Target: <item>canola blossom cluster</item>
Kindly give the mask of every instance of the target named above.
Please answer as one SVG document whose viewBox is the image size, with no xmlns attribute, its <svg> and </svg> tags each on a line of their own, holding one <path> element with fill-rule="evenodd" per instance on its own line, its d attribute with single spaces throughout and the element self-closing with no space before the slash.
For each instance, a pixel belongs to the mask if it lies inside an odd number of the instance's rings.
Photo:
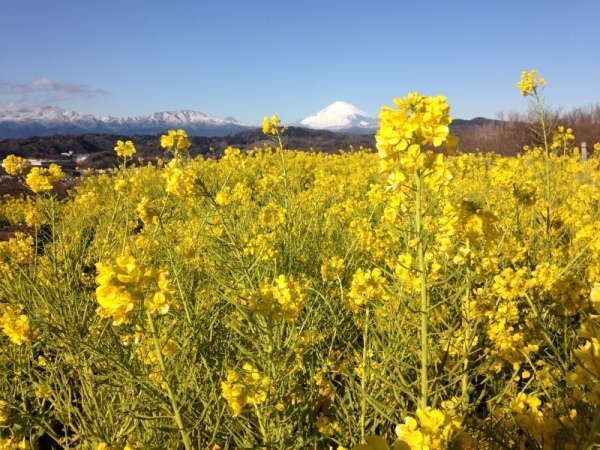
<svg viewBox="0 0 600 450">
<path fill-rule="evenodd" d="M 538 70 L 532 70 L 530 71 L 524 70 L 521 75 L 521 81 L 517 82 L 517 86 L 523 96 L 528 96 L 532 94 L 538 87 L 547 85 L 545 79 L 537 76 Z"/>
<path fill-rule="evenodd" d="M 105 318 L 112 318 L 114 326 L 130 322 L 131 318 L 135 312 L 135 306 L 142 302 L 145 309 L 152 314 L 166 314 L 174 301 L 174 290 L 171 285 L 167 271 L 140 267 L 140 262 L 130 255 L 125 255 L 117 258 L 114 264 L 99 262 L 95 265 L 99 275 L 95 278 L 98 285 L 96 292 L 96 300 L 100 306 L 97 310 L 98 315 Z M 152 284 L 156 284 L 157 289 L 152 289 Z"/>
<path fill-rule="evenodd" d="M 578 331 L 578 336 L 584 343 L 575 350 L 574 354 L 578 362 L 574 369 L 567 376 L 568 385 L 574 388 L 575 395 L 581 398 L 585 398 L 591 403 L 595 405 L 600 405 L 600 306 L 600 282 L 594 284 L 590 294 L 592 306 L 595 314 L 590 315 L 588 319 L 581 324 L 581 328 Z"/>
<path fill-rule="evenodd" d="M 262 123 L 262 128 L 263 134 L 268 135 L 275 135 L 277 132 L 277 128 L 280 126 L 281 122 L 277 115 L 274 115 L 270 117 L 265 116 Z"/>
<path fill-rule="evenodd" d="M 510 158 L 491 153 L 464 154 L 450 131 L 450 106 L 444 97 L 412 93 L 381 110 L 376 150 L 351 148 L 333 155 L 284 149 L 284 130 L 277 116 L 264 118 L 263 131 L 274 146 L 224 149 L 218 157 L 189 156 L 191 140 L 183 130 L 171 130 L 159 138 L 165 157 L 155 163 L 134 162 L 103 173 L 86 172 L 63 200 L 54 195 L 60 168 L 33 169 L 15 155 L 3 161 L 5 172 L 31 183 L 29 197 L 0 199 L 0 222 L 25 229 L 0 242 L 0 448 L 169 449 L 265 448 L 355 450 L 401 450 L 529 448 L 575 450 L 600 445 L 597 429 L 600 413 L 600 142 L 584 162 L 574 146 L 577 130 L 564 125 L 547 128 L 545 143 L 536 135 L 529 150 Z M 534 99 L 544 81 L 533 71 L 524 73 L 518 89 Z M 136 145 L 121 140 L 114 151 L 128 162 Z"/>
<path fill-rule="evenodd" d="M 274 321 L 283 320 L 289 322 L 294 322 L 300 313 L 304 305 L 305 297 L 303 290 L 303 284 L 296 281 L 290 276 L 281 275 L 275 279 L 273 283 L 268 279 L 263 280 L 259 285 L 259 290 L 252 292 L 247 290 L 243 291 L 241 295 L 249 311 L 265 316 Z"/>
<path fill-rule="evenodd" d="M 433 148 L 442 147 L 451 152 L 458 142 L 456 137 L 450 134 L 449 125 L 452 119 L 449 113 L 450 107 L 444 96 L 430 97 L 414 92 L 404 98 L 393 99 L 397 109 L 383 107 L 379 116 L 380 126 L 376 134 L 376 140 L 382 175 L 388 178 L 388 182 L 391 188 L 395 189 L 416 171 L 420 172 L 429 172 L 430 183 L 434 185 L 445 185 L 453 176 L 446 168 L 443 155 L 423 151 L 428 147 Z"/>
<path fill-rule="evenodd" d="M 359 269 L 353 274 L 351 286 L 348 296 L 349 299 L 347 305 L 348 309 L 356 313 L 362 308 L 369 306 L 370 303 L 376 300 L 389 300 L 390 297 L 386 291 L 388 280 L 382 276 L 382 271 L 376 268 L 371 271 L 366 271 Z"/>
<path fill-rule="evenodd" d="M 135 146 L 131 140 L 126 141 L 118 140 L 116 145 L 114 149 L 118 156 L 126 158 L 131 158 L 136 152 Z"/>
<path fill-rule="evenodd" d="M 65 179 L 66 175 L 57 164 L 53 163 L 47 168 L 43 167 L 32 167 L 28 160 L 13 155 L 9 155 L 3 160 L 2 165 L 7 174 L 17 177 L 21 177 L 26 185 L 33 193 L 38 194 L 48 193 L 53 190 L 58 181 Z"/>
<path fill-rule="evenodd" d="M 242 371 L 229 370 L 225 381 L 221 383 L 222 394 L 232 410 L 233 415 L 237 416 L 241 414 L 243 408 L 247 405 L 252 407 L 260 404 L 266 401 L 267 397 L 268 379 L 249 363 L 245 363 L 242 367 Z"/>
<path fill-rule="evenodd" d="M 5 276 L 11 279 L 15 279 L 22 268 L 31 262 L 34 256 L 34 240 L 32 237 L 20 232 L 18 232 L 6 242 L 0 242 L 0 268 Z"/>
<path fill-rule="evenodd" d="M 59 166 L 53 163 L 47 169 L 35 167 L 30 170 L 26 177 L 26 184 L 33 192 L 37 194 L 52 190 L 57 182 L 65 178 L 66 175 Z"/>
<path fill-rule="evenodd" d="M 448 148 L 453 148 L 457 143 L 457 139 L 450 136 L 448 127 L 452 120 L 449 114 L 450 105 L 446 101 L 445 96 L 430 97 L 414 92 L 401 99 L 393 99 L 397 109 L 383 107 L 379 116 L 380 127 L 376 135 L 379 156 L 385 160 L 400 152 L 408 150 L 411 145 L 440 147 L 444 145 Z"/>
<path fill-rule="evenodd" d="M 559 150 L 565 153 L 569 149 L 570 145 L 575 139 L 572 128 L 566 128 L 560 124 L 552 135 L 552 143 L 550 147 L 552 150 L 559 151 Z"/>
<path fill-rule="evenodd" d="M 27 315 L 21 314 L 20 308 L 10 305 L 6 305 L 4 308 L 0 309 L 1 316 L 0 317 L 0 328 L 5 335 L 9 338 L 11 342 L 17 345 L 31 345 L 34 339 L 34 331 L 29 322 Z"/>
<path fill-rule="evenodd" d="M 442 450 L 447 448 L 455 443 L 457 447 L 465 450 L 478 448 L 477 440 L 472 438 L 469 434 L 464 431 L 460 420 L 452 419 L 450 414 L 438 409 L 427 409 L 425 410 L 417 409 L 415 414 L 417 418 L 407 417 L 404 424 L 397 425 L 396 432 L 399 440 L 404 442 L 408 445 L 410 449 L 429 450 Z"/>
<path fill-rule="evenodd" d="M 178 130 L 169 130 L 166 135 L 162 135 L 160 139 L 160 143 L 161 147 L 167 151 L 172 153 L 176 157 L 188 151 L 191 145 L 191 143 L 188 137 L 186 132 L 180 129 Z"/>
<path fill-rule="evenodd" d="M 4 169 L 8 175 L 16 176 L 20 176 L 25 170 L 29 168 L 30 164 L 29 161 L 25 160 L 21 157 L 19 157 L 12 155 L 8 155 L 3 161 L 2 165 Z"/>
</svg>

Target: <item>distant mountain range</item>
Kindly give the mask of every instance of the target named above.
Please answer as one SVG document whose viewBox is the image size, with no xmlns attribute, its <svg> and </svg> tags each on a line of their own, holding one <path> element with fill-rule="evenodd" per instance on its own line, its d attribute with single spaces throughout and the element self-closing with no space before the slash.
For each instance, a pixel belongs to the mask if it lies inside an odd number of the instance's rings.
<svg viewBox="0 0 600 450">
<path fill-rule="evenodd" d="M 114 147 L 117 140 L 132 139 L 140 156 L 147 158 L 165 156 L 159 144 L 158 135 L 170 129 L 185 129 L 191 137 L 193 155 L 200 154 L 218 156 L 230 145 L 245 150 L 272 144 L 257 124 L 243 124 L 230 117 L 226 119 L 218 119 L 199 112 L 181 111 L 156 113 L 146 117 L 126 118 L 99 117 L 84 115 L 54 107 L 15 111 L 0 111 L 0 160 L 10 154 L 31 158 L 46 159 L 61 159 L 66 165 L 70 154 L 80 161 L 86 155 L 85 162 L 78 161 L 79 167 L 108 168 L 117 164 Z M 335 102 L 315 114 L 291 124 L 285 135 L 286 148 L 305 151 L 336 152 L 340 149 L 375 148 L 375 135 L 377 128 L 377 120 L 349 103 Z M 482 117 L 469 120 L 454 119 L 450 126 L 451 132 L 460 136 L 465 131 L 494 121 Z M 76 163 L 72 160 L 73 169 Z"/>
<path fill-rule="evenodd" d="M 56 107 L 40 107 L 29 109 L 0 111 L 0 138 L 17 138 L 33 136 L 47 136 L 55 134 L 83 134 L 87 133 L 104 134 L 151 134 L 162 133 L 170 129 L 185 129 L 189 135 L 204 136 L 221 136 L 258 127 L 256 124 L 243 124 L 230 117 L 224 119 L 220 119 L 195 111 L 171 111 L 155 113 L 149 116 L 117 118 L 108 116 L 97 117 L 92 115 L 81 114 Z"/>
<path fill-rule="evenodd" d="M 23 138 L 36 136 L 95 134 L 132 135 L 151 135 L 165 132 L 170 129 L 184 129 L 191 136 L 219 137 L 249 130 L 259 129 L 262 125 L 253 123 L 240 123 L 230 116 L 224 119 L 216 118 L 200 112 L 187 110 L 158 112 L 148 116 L 119 118 L 108 116 L 99 117 L 48 106 L 29 109 L 11 110 L 0 110 L 0 139 L 15 138 Z M 378 127 L 378 120 L 350 104 L 342 101 L 336 101 L 315 114 L 290 124 L 292 126 L 343 133 L 366 135 L 373 135 Z M 453 132 L 458 132 L 463 127 L 489 122 L 489 119 L 478 118 L 467 121 L 458 119 L 452 123 Z"/>
<path fill-rule="evenodd" d="M 47 136 L 55 134 L 122 134 L 126 135 L 163 133 L 170 129 L 185 129 L 189 136 L 222 136 L 247 130 L 261 128 L 259 123 L 240 123 L 231 117 L 221 119 L 196 111 L 174 111 L 158 112 L 148 116 L 119 118 L 108 116 L 99 117 L 66 110 L 56 107 L 47 106 L 38 108 L 0 111 L 0 138 L 19 138 L 33 136 Z M 377 120 L 347 102 L 337 101 L 317 113 L 289 125 L 315 129 L 358 134 L 373 134 L 377 128 Z"/>
</svg>

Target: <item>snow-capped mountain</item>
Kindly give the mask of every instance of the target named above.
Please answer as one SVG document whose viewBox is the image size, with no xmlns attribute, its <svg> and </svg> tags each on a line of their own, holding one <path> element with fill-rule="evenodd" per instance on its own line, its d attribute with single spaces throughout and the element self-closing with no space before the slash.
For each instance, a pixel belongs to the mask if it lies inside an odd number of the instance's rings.
<svg viewBox="0 0 600 450">
<path fill-rule="evenodd" d="M 183 110 L 159 112 L 144 117 L 128 117 L 96 116 L 74 112 L 50 106 L 26 109 L 0 110 L 0 139 L 59 134 L 119 134 L 123 135 L 163 133 L 170 129 L 184 129 L 189 135 L 202 136 L 221 136 L 252 129 L 260 128 L 260 124 L 240 123 L 231 117 L 221 119 L 196 111 Z M 359 134 L 370 134 L 375 132 L 378 126 L 377 119 L 346 102 L 337 101 L 317 113 L 289 125 L 314 129 Z"/>
<path fill-rule="evenodd" d="M 258 124 L 239 123 L 231 117 L 220 119 L 195 111 L 169 111 L 155 113 L 149 116 L 116 118 L 109 116 L 98 117 L 66 110 L 56 107 L 38 107 L 38 108 L 14 110 L 0 110 L 0 139 L 61 134 L 104 133 L 129 135 L 134 134 L 148 134 L 163 133 L 170 129 L 185 129 L 189 135 L 216 136 L 221 136 L 250 129 L 259 128 Z"/>
<path fill-rule="evenodd" d="M 317 129 L 322 129 L 331 131 L 364 134 L 374 133 L 378 126 L 378 120 L 352 105 L 346 102 L 340 101 L 336 101 L 315 114 L 298 121 L 291 125 Z"/>
</svg>

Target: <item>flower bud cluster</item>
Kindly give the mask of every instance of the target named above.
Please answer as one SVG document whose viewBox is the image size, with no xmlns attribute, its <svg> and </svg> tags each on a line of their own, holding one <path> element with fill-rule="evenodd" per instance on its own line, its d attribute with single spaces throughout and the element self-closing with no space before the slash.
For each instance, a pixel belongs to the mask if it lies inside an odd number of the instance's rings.
<svg viewBox="0 0 600 450">
<path fill-rule="evenodd" d="M 31 345 L 34 338 L 34 332 L 30 324 L 27 316 L 21 313 L 21 307 L 9 305 L 5 305 L 3 309 L 0 309 L 3 313 L 0 317 L 0 328 L 6 336 L 8 336 L 12 343 L 19 345 Z"/>
<path fill-rule="evenodd" d="M 388 281 L 382 275 L 382 271 L 377 267 L 370 271 L 366 271 L 359 269 L 355 272 L 352 279 L 351 288 L 347 295 L 348 299 L 346 305 L 351 312 L 357 313 L 363 308 L 369 305 L 376 300 L 389 300 L 389 295 L 387 292 Z"/>
<path fill-rule="evenodd" d="M 136 305 L 143 300 L 144 306 L 151 314 L 166 314 L 174 301 L 174 290 L 170 282 L 167 271 L 148 268 L 142 269 L 139 262 L 133 256 L 125 255 L 118 257 L 114 265 L 100 262 L 96 264 L 98 275 L 95 280 L 98 285 L 96 292 L 96 299 L 100 306 L 97 310 L 97 314 L 104 318 L 112 318 L 114 326 L 130 322 Z M 157 284 L 157 289 L 152 287 Z"/>
<path fill-rule="evenodd" d="M 262 125 L 263 133 L 264 134 L 268 134 L 275 135 L 277 132 L 277 128 L 280 124 L 281 122 L 277 115 L 273 115 L 270 119 L 266 116 L 264 117 Z"/>
<path fill-rule="evenodd" d="M 2 165 L 5 170 L 7 174 L 14 176 L 19 176 L 23 174 L 23 173 L 30 165 L 29 161 L 20 157 L 13 155 L 8 155 L 3 161 Z"/>
<path fill-rule="evenodd" d="M 184 130 L 181 129 L 177 130 L 169 130 L 167 134 L 161 136 L 161 147 L 177 156 L 179 154 L 183 152 L 187 152 L 191 145 L 191 143 L 188 138 L 187 134 Z"/>
<path fill-rule="evenodd" d="M 461 425 L 461 420 L 453 419 L 449 413 L 438 409 L 426 408 L 428 409 L 417 409 L 416 413 L 417 419 L 411 417 L 407 417 L 404 424 L 401 424 L 396 427 L 396 432 L 400 441 L 407 443 L 410 449 L 428 449 L 432 450 L 436 449 L 440 450 L 448 448 L 475 449 L 478 447 L 477 441 L 464 431 Z M 395 448 L 401 448 L 398 444 Z"/>
<path fill-rule="evenodd" d="M 542 86 L 546 84 L 544 78 L 536 77 L 538 70 L 532 70 L 530 71 L 524 70 L 521 75 L 521 80 L 516 83 L 523 96 L 527 96 L 536 91 L 538 86 Z"/>
<path fill-rule="evenodd" d="M 136 150 L 132 141 L 129 140 L 125 142 L 121 141 L 123 140 L 118 140 L 117 145 L 114 149 L 116 152 L 118 156 L 123 157 L 129 158 L 133 156 L 136 152 Z"/>
<path fill-rule="evenodd" d="M 290 323 L 295 321 L 303 308 L 306 297 L 301 283 L 295 280 L 293 276 L 280 275 L 272 282 L 267 278 L 260 282 L 258 290 L 253 292 L 246 290 L 241 294 L 247 307 L 251 312 L 268 317 L 275 321 L 282 320 Z"/>
<path fill-rule="evenodd" d="M 66 177 L 66 175 L 57 164 L 51 164 L 48 169 L 35 167 L 31 169 L 31 170 L 26 177 L 26 183 L 31 190 L 35 193 L 41 193 L 45 191 L 51 191 L 56 183 Z"/>
<path fill-rule="evenodd" d="M 251 364 L 247 363 L 242 366 L 242 371 L 229 370 L 225 381 L 221 383 L 222 395 L 228 403 L 232 410 L 234 416 L 238 416 L 246 405 L 251 406 L 265 402 L 267 397 L 267 389 L 269 382 L 269 378 L 263 374 Z"/>
<path fill-rule="evenodd" d="M 423 167 L 426 160 L 420 151 L 422 146 L 438 147 L 442 146 L 450 150 L 457 144 L 457 138 L 449 134 L 449 125 L 452 120 L 449 114 L 450 105 L 446 101 L 445 96 L 430 97 L 414 92 L 402 99 L 394 99 L 397 110 L 384 106 L 379 116 L 380 127 L 376 135 L 378 153 L 381 159 L 381 167 L 383 175 L 388 175 L 399 165 L 402 171 L 411 172 L 416 167 Z"/>
</svg>

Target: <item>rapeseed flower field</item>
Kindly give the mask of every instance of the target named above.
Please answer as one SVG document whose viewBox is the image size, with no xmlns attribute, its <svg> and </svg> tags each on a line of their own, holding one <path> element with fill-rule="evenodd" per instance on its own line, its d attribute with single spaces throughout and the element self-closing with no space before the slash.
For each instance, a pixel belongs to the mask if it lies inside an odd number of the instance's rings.
<svg viewBox="0 0 600 450">
<path fill-rule="evenodd" d="M 532 144 L 521 156 L 507 158 L 490 153 L 461 154 L 458 139 L 450 134 L 450 107 L 445 98 L 411 93 L 381 110 L 376 153 L 364 150 L 328 155 L 285 150 L 285 130 L 276 116 L 265 117 L 262 128 L 274 145 L 245 152 L 229 147 L 220 160 L 188 157 L 190 143 L 184 130 L 171 130 L 159 140 L 167 155 L 159 164 L 131 165 L 136 145 L 130 141 L 116 143 L 120 164 L 108 173 L 86 173 L 67 198 L 59 202 L 52 189 L 64 175 L 60 168 L 30 169 L 24 160 L 10 155 L 3 163 L 6 172 L 23 180 L 35 196 L 3 199 L 0 217 L 11 224 L 25 224 L 44 233 L 18 234 L 0 246 L 0 449 L 72 448 L 91 449 L 351 449 L 355 450 L 514 449 L 591 449 L 600 444 L 600 160 L 595 156 L 583 162 L 574 144 L 576 130 L 548 127 L 540 94 L 546 82 L 533 71 L 524 71 L 518 87 L 539 118 L 532 125 Z"/>
</svg>

